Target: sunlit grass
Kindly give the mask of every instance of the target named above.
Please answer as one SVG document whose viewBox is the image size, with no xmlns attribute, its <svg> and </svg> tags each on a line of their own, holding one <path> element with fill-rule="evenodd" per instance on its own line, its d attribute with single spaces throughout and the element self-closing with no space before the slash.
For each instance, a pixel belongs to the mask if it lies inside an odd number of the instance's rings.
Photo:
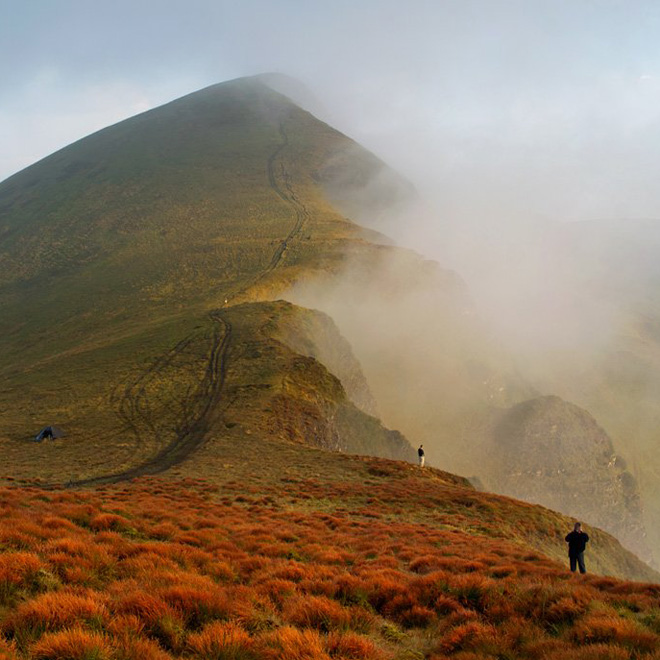
<svg viewBox="0 0 660 660">
<path fill-rule="evenodd" d="M 315 660 L 331 658 L 384 660 L 416 653 L 428 658 L 537 658 L 549 652 L 572 658 L 652 658 L 660 641 L 660 586 L 588 575 L 579 578 L 524 544 L 491 536 L 435 526 L 401 517 L 365 518 L 355 506 L 362 491 L 359 482 L 338 484 L 346 511 L 333 514 L 309 509 L 305 495 L 320 491 L 320 483 L 300 481 L 287 497 L 244 497 L 238 489 L 222 488 L 200 481 L 170 482 L 151 479 L 88 493 L 19 488 L 0 488 L 4 518 L 0 522 L 0 582 L 4 607 L 0 612 L 0 658 L 147 658 L 211 658 L 241 660 L 268 658 Z M 393 483 L 383 480 L 380 485 L 371 484 L 372 507 L 385 516 Z M 524 511 L 512 500 L 474 493 L 474 499 L 524 519 Z M 417 481 L 427 494 L 461 486 Z M 484 528 L 499 528 L 485 517 Z M 414 496 L 402 505 L 413 508 Z"/>
</svg>

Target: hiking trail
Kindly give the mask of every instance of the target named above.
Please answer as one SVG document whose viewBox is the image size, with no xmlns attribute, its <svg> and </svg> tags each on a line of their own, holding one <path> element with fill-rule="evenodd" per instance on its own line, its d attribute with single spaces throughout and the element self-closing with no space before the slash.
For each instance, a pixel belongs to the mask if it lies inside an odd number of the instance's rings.
<svg viewBox="0 0 660 660">
<path fill-rule="evenodd" d="M 70 487 L 116 483 L 142 476 L 158 474 L 182 462 L 191 455 L 205 442 L 212 417 L 218 414 L 227 372 L 228 353 L 232 339 L 232 327 L 219 308 L 208 314 L 213 328 L 210 336 L 204 374 L 200 382 L 181 399 L 181 417 L 175 429 L 175 438 L 148 459 L 131 468 L 112 473 L 69 482 Z M 157 437 L 162 434 L 158 421 L 158 409 L 149 398 L 149 388 L 200 336 L 192 332 L 132 380 L 117 387 L 111 396 L 110 401 L 121 424 L 121 432 L 129 432 L 135 440 L 134 456 L 147 446 L 146 436 Z M 281 121 L 278 128 L 281 141 L 267 159 L 267 175 L 270 186 L 277 196 L 292 208 L 294 221 L 292 228 L 279 243 L 266 267 L 244 286 L 225 295 L 227 301 L 235 298 L 266 277 L 280 266 L 291 243 L 301 232 L 311 214 L 296 194 L 291 174 L 280 156 L 289 145 L 289 138 Z"/>
</svg>

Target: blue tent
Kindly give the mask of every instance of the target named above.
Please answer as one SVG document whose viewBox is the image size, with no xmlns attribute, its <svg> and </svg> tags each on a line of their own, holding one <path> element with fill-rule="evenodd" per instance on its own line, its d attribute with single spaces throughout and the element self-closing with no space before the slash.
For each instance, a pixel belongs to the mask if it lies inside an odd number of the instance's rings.
<svg viewBox="0 0 660 660">
<path fill-rule="evenodd" d="M 35 437 L 35 441 L 40 442 L 48 438 L 53 439 L 64 437 L 66 435 L 63 430 L 57 427 L 53 426 L 45 426 Z"/>
</svg>

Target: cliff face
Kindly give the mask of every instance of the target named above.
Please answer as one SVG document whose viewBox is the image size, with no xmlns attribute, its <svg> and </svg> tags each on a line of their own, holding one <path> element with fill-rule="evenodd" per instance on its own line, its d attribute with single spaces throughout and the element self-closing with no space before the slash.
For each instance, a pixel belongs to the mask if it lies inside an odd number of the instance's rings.
<svg viewBox="0 0 660 660">
<path fill-rule="evenodd" d="M 385 428 L 375 415 L 375 403 L 359 364 L 355 358 L 347 341 L 343 338 L 330 318 L 324 314 L 279 301 L 258 306 L 275 311 L 277 322 L 266 327 L 272 341 L 282 340 L 277 349 L 286 359 L 286 367 L 281 368 L 280 381 L 267 412 L 268 434 L 334 451 L 372 455 L 409 461 L 414 460 L 414 450 L 401 433 Z"/>
<path fill-rule="evenodd" d="M 341 335 L 332 319 L 322 312 L 290 306 L 291 314 L 295 316 L 295 322 L 290 322 L 280 325 L 281 340 L 289 347 L 304 356 L 316 359 L 328 368 L 340 381 L 348 398 L 360 410 L 370 415 L 378 416 L 378 407 L 364 375 L 360 364 L 356 358 L 348 341 Z"/>
<path fill-rule="evenodd" d="M 610 438 L 588 412 L 555 396 L 545 396 L 523 402 L 501 413 L 493 424 L 490 442 L 494 459 L 487 467 L 484 484 L 495 491 L 549 507 L 601 527 L 617 536 L 624 544 L 646 560 L 651 559 L 643 523 L 639 491 L 634 477 L 626 470 L 625 461 L 615 453 Z"/>
</svg>

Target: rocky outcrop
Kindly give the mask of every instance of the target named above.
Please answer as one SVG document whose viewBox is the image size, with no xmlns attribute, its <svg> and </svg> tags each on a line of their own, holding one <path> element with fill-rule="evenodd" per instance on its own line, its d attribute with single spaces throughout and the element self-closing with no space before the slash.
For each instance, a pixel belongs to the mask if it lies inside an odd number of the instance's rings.
<svg viewBox="0 0 660 660">
<path fill-rule="evenodd" d="M 414 461 L 416 452 L 401 433 L 386 428 L 376 416 L 367 413 L 355 403 L 356 399 L 369 403 L 369 391 L 359 364 L 329 317 L 284 301 L 248 303 L 227 308 L 223 313 L 232 328 L 232 344 L 229 352 L 224 397 L 228 403 L 218 430 L 242 428 L 253 436 L 303 444 L 332 451 Z"/>
<path fill-rule="evenodd" d="M 339 332 L 333 320 L 323 312 L 290 306 L 289 309 L 291 313 L 295 312 L 295 323 L 281 323 L 279 329 L 279 336 L 286 345 L 299 354 L 316 359 L 328 368 L 341 382 L 346 394 L 352 403 L 367 414 L 377 416 L 378 408 L 359 363 L 355 356 L 349 343 Z"/>
<path fill-rule="evenodd" d="M 280 312 L 274 336 L 283 342 L 282 350 L 292 351 L 279 394 L 272 401 L 271 433 L 328 450 L 378 456 L 409 461 L 414 461 L 415 455 L 412 446 L 400 432 L 385 428 L 376 415 L 376 404 L 360 366 L 351 349 L 350 345 L 341 335 L 331 318 L 323 313 L 279 301 L 275 304 Z"/>
<path fill-rule="evenodd" d="M 492 428 L 491 441 L 493 460 L 488 463 L 483 479 L 486 487 L 495 491 L 552 508 L 602 528 L 617 536 L 623 543 L 647 561 L 651 560 L 642 519 L 642 509 L 636 479 L 627 471 L 624 460 L 615 453 L 610 438 L 587 411 L 556 396 L 544 396 L 520 403 L 501 413 Z"/>
</svg>

